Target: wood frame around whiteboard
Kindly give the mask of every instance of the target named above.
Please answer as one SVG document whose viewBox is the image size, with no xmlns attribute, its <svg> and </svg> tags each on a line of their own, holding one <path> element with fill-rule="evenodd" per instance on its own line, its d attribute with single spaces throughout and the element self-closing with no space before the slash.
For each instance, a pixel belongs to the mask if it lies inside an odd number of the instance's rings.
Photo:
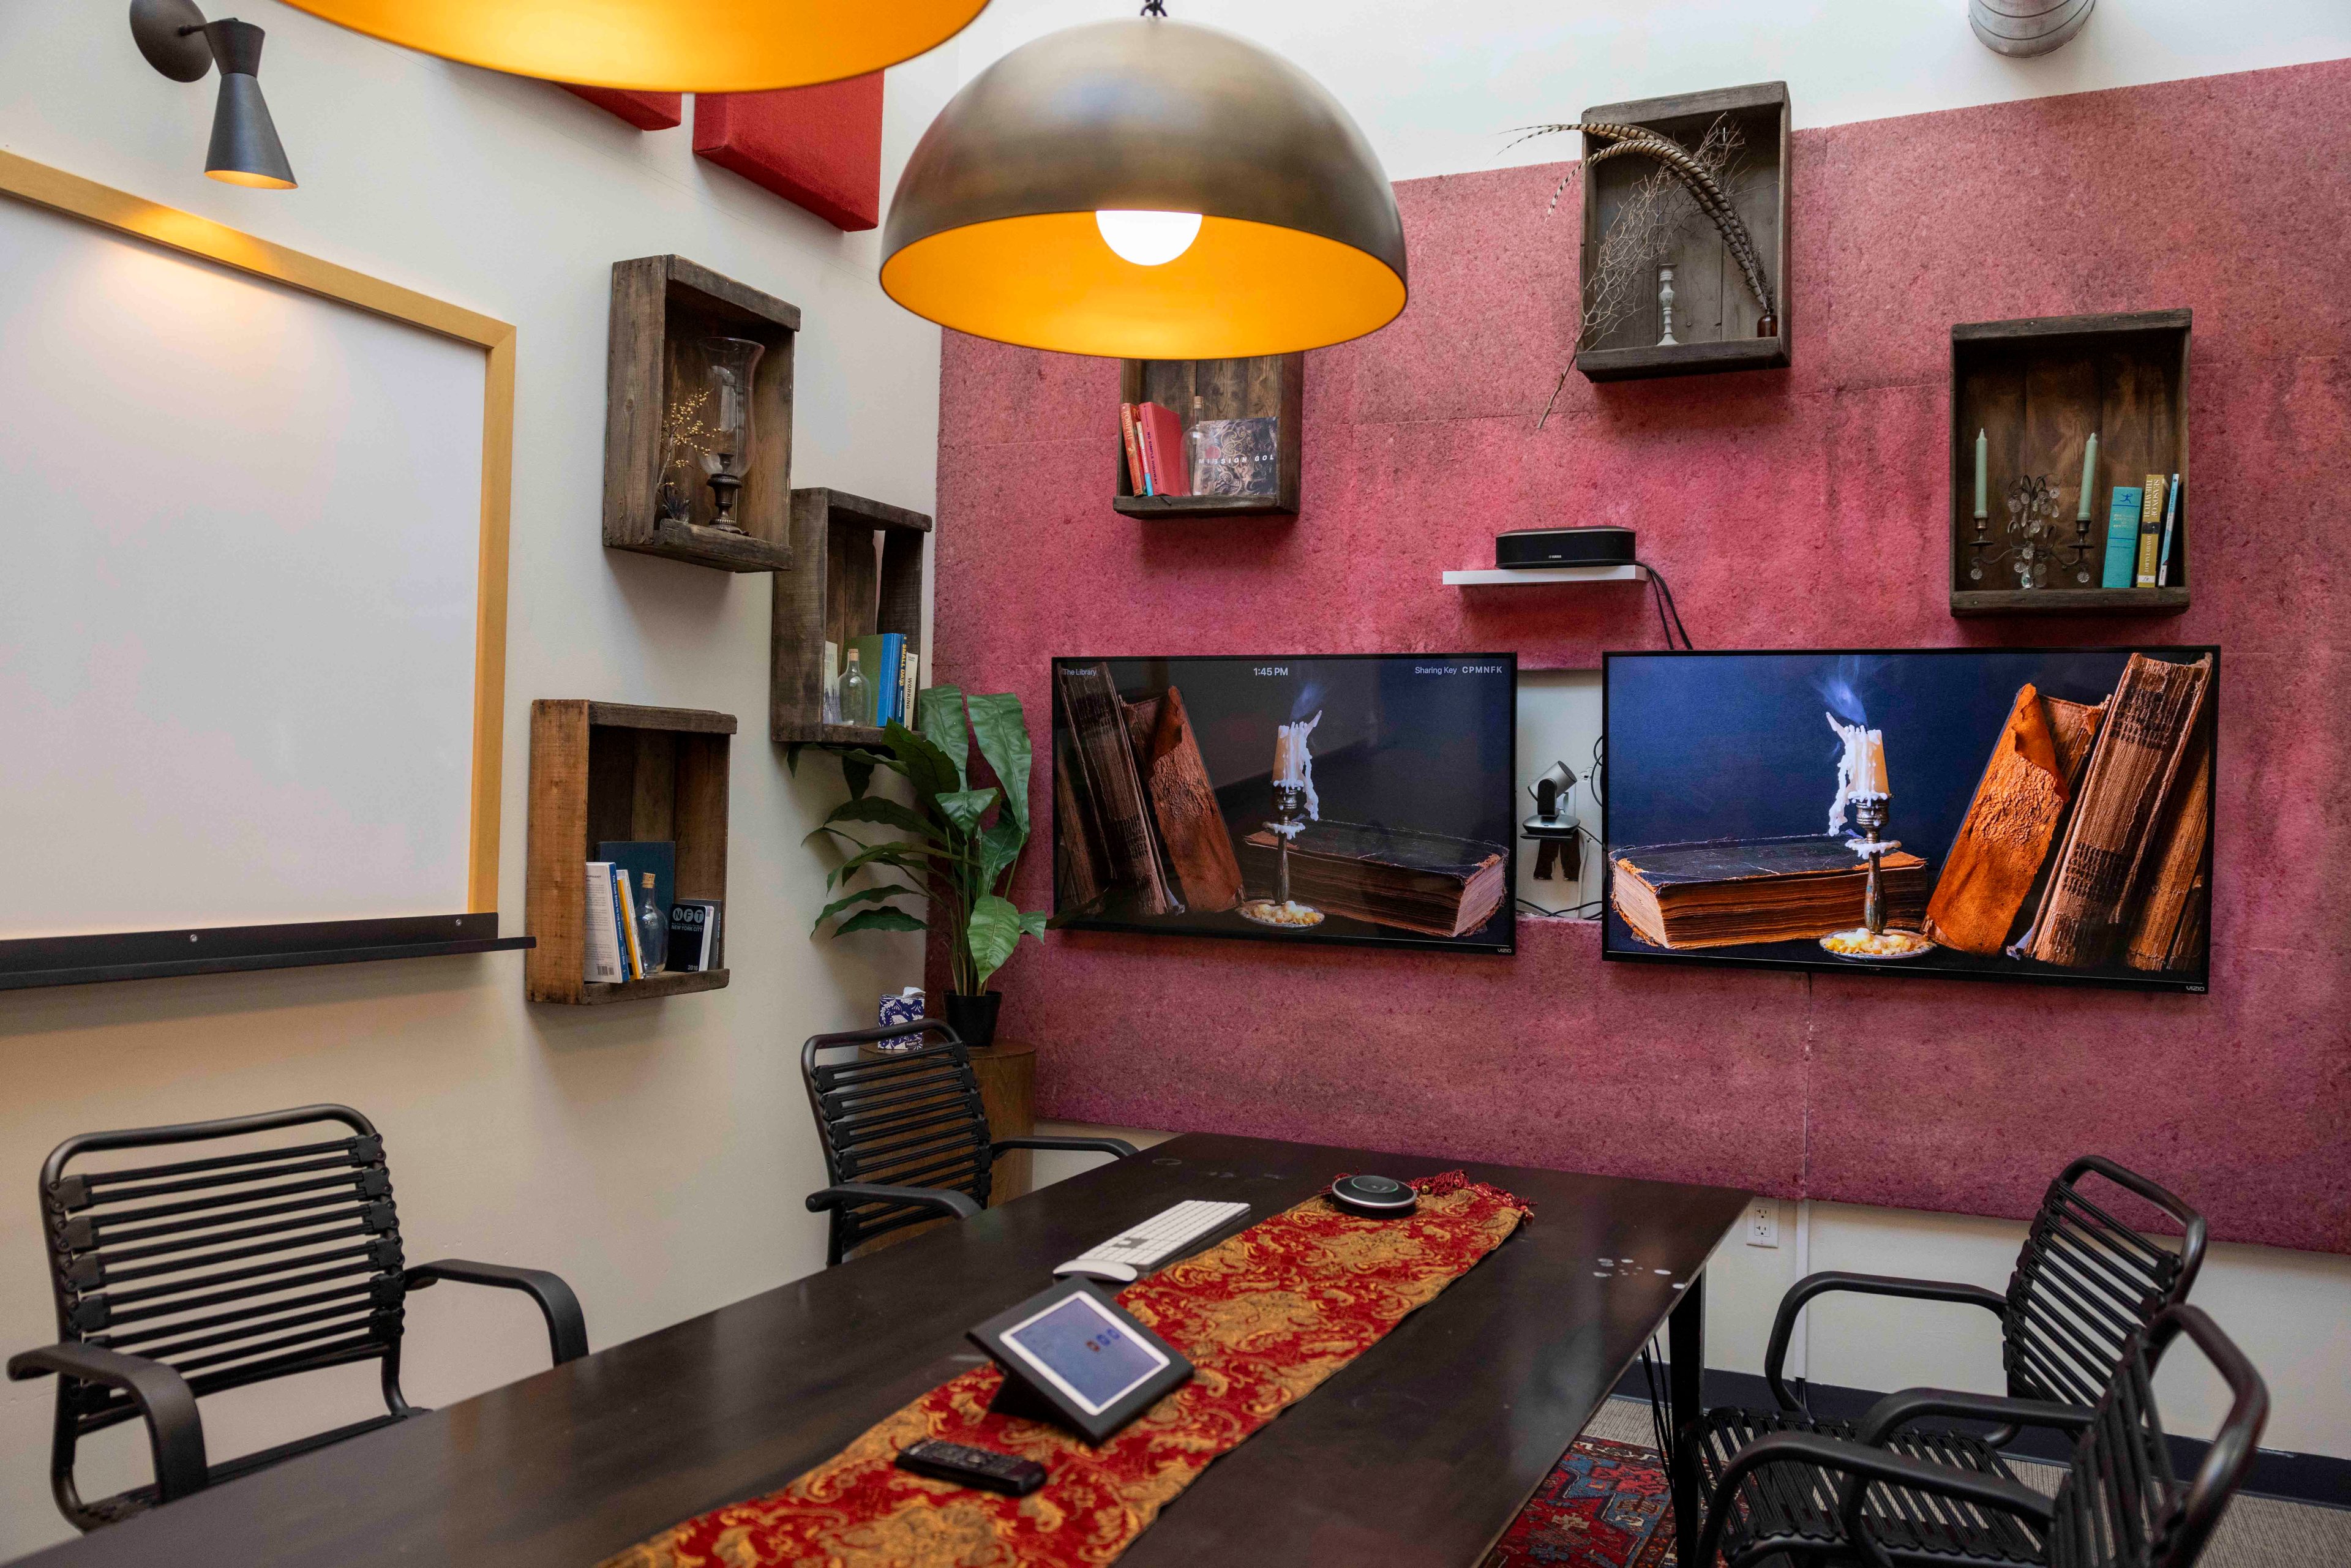
<svg viewBox="0 0 2351 1568">
<path fill-rule="evenodd" d="M 529 938 L 496 938 L 508 553 L 514 414 L 516 327 L 502 321 L 5 152 L 0 152 L 0 195 L 480 348 L 486 357 L 472 755 L 469 790 L 466 915 L 447 931 L 429 931 L 444 916 L 324 922 L 303 926 L 220 928 L 215 935 L 279 933 L 252 955 L 157 962 L 156 942 L 180 940 L 178 931 L 30 940 L 0 947 L 39 947 L 65 960 L 68 944 L 124 944 L 122 953 L 89 956 L 50 971 L 5 965 L 0 989 L 26 985 L 383 957 L 413 950 L 447 952 L 529 946 Z M 287 942 L 287 933 L 316 931 L 316 942 Z"/>
</svg>

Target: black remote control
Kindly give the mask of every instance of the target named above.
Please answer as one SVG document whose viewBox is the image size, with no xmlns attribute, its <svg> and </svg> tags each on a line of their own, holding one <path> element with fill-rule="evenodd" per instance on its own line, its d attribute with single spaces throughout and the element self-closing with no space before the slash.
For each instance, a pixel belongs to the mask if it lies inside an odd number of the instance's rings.
<svg viewBox="0 0 2351 1568">
<path fill-rule="evenodd" d="M 898 1454 L 896 1465 L 916 1474 L 1021 1497 L 1040 1488 L 1048 1477 L 1044 1466 L 1035 1461 L 977 1448 L 933 1439 L 915 1441 Z"/>
</svg>

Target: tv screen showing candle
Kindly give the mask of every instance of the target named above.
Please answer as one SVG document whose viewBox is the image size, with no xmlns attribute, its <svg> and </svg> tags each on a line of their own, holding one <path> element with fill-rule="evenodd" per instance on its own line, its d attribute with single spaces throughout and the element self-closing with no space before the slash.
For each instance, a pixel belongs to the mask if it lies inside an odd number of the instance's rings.
<svg viewBox="0 0 2351 1568">
<path fill-rule="evenodd" d="M 2219 649 L 2153 646 L 2084 649 L 1614 653 L 1604 656 L 1603 819 L 1607 878 L 1603 957 L 2073 983 L 2202 992 L 2209 988 Z"/>
<path fill-rule="evenodd" d="M 1055 926 L 1257 938 L 1278 942 L 1367 944 L 1512 953 L 1516 659 L 1513 653 L 1055 659 L 1051 669 Z"/>
</svg>

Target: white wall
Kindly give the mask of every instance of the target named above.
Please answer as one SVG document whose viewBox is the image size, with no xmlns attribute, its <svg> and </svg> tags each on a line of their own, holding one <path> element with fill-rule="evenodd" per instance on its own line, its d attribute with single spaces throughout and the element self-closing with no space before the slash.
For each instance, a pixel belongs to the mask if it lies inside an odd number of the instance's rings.
<svg viewBox="0 0 2351 1568">
<path fill-rule="evenodd" d="M 2351 9 L 2337 0 L 2265 0 L 2258 6 L 2213 5 L 2209 0 L 2105 0 L 2076 39 L 2040 60 L 2007 60 L 1977 43 L 1968 26 L 1966 0 L 1618 0 L 1613 4 L 1562 4 L 1558 0 L 1486 0 L 1467 6 L 1417 0 L 1172 0 L 1170 15 L 1236 31 L 1281 53 L 1323 82 L 1357 118 L 1394 180 L 1576 157 L 1575 140 L 1552 136 L 1504 152 L 1514 127 L 1577 120 L 1587 106 L 1777 78 L 1789 82 L 1794 124 L 1806 127 L 2351 56 Z M 959 41 L 965 79 L 1019 44 L 1067 26 L 1136 9 L 1051 0 L 995 0 Z"/>
<path fill-rule="evenodd" d="M 67 1134 L 328 1101 L 355 1103 L 383 1127 L 413 1261 L 449 1254 L 552 1267 L 577 1287 L 600 1348 L 820 1267 L 823 1227 L 797 1200 L 822 1180 L 794 1053 L 807 1033 L 871 1022 L 875 995 L 921 978 L 912 938 L 810 939 L 822 873 L 800 837 L 839 793 L 837 768 L 812 760 L 795 781 L 766 738 L 769 581 L 603 549 L 599 542 L 610 264 L 672 250 L 800 305 L 794 477 L 930 511 L 935 489 L 938 333 L 879 295 L 876 235 L 847 235 L 691 154 L 690 128 L 643 134 L 557 89 L 412 56 L 266 0 L 242 0 L 236 13 L 269 30 L 261 79 L 302 188 L 248 192 L 201 177 L 215 84 L 166 81 L 135 52 L 119 1 L 0 6 L 0 147 L 502 319 L 519 327 L 501 883 L 505 929 L 522 929 L 528 702 L 574 696 L 715 708 L 736 714 L 728 934 L 733 985 L 716 993 L 593 1009 L 527 1006 L 518 954 L 0 994 L 0 1354 L 55 1338 L 32 1188 L 39 1159 Z M 441 1404 L 543 1367 L 544 1333 L 521 1297 L 449 1286 L 411 1306 L 408 1393 Z M 0 1559 L 69 1534 L 47 1496 L 46 1461 L 52 1383 L 0 1384 Z M 371 1374 L 345 1374 L 331 1397 L 260 1388 L 206 1403 L 215 1458 L 370 1413 Z M 951 51 L 893 71 L 887 92 L 884 186 L 955 82 Z M 127 1429 L 103 1438 L 97 1481 L 132 1479 L 137 1438 Z M 23 523 L 0 494 L 0 532 Z"/>
</svg>

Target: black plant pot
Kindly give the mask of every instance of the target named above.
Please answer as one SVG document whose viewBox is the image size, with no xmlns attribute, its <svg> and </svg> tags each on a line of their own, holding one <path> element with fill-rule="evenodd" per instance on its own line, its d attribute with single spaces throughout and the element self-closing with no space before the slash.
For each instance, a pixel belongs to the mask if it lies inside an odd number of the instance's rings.
<svg viewBox="0 0 2351 1568">
<path fill-rule="evenodd" d="M 973 996 L 950 992 L 946 997 L 946 1021 L 968 1049 L 984 1050 L 993 1046 L 1002 991 L 991 989 L 982 995 Z"/>
</svg>

